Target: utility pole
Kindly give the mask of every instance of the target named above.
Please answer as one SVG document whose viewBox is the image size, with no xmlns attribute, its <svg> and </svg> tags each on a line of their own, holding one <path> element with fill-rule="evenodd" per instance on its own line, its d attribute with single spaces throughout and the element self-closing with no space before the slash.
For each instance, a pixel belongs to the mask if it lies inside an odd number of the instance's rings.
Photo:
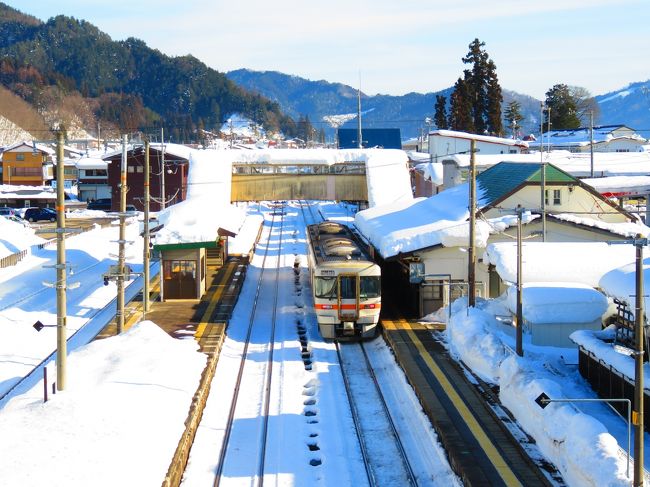
<svg viewBox="0 0 650 487">
<path fill-rule="evenodd" d="M 357 116 L 358 148 L 361 149 L 363 148 L 362 135 L 362 131 L 361 108 L 361 102 L 360 85 L 360 81 L 359 79 L 358 97 Z"/>
<path fill-rule="evenodd" d="M 143 313 L 145 317 L 149 310 L 149 271 L 150 251 L 149 247 L 150 243 L 149 222 L 150 190 L 150 143 L 147 137 L 145 143 L 144 192 L 144 231 L 143 254 Z"/>
<path fill-rule="evenodd" d="M 541 107 L 540 130 L 540 153 L 541 157 L 540 164 L 540 169 L 541 173 L 540 182 L 541 195 L 540 197 L 542 232 L 542 241 L 546 242 L 546 176 L 545 174 L 546 166 L 543 155 L 543 118 L 544 106 L 542 102 Z M 550 107 L 547 108 L 548 114 L 548 122 L 549 152 L 550 150 Z"/>
<path fill-rule="evenodd" d="M 117 292 L 117 310 L 116 314 L 117 326 L 117 334 L 122 334 L 124 323 L 124 291 L 125 269 L 125 237 L 126 225 L 125 220 L 127 185 L 127 152 L 128 136 L 123 134 L 122 147 L 121 176 L 120 183 L 120 198 L 119 221 L 119 237 L 118 242 L 119 246 L 118 259 Z"/>
<path fill-rule="evenodd" d="M 594 179 L 594 150 L 593 127 L 593 111 L 590 111 L 590 166 L 590 177 Z"/>
<path fill-rule="evenodd" d="M 476 179 L 475 156 L 475 151 L 476 141 L 472 138 L 470 153 L 470 182 L 469 231 L 468 267 L 468 280 L 469 284 L 468 297 L 468 304 L 471 308 L 475 306 L 476 291 L 475 274 L 475 246 L 476 202 Z"/>
<path fill-rule="evenodd" d="M 165 160 L 164 137 L 164 130 L 161 126 L 161 167 L 162 165 L 161 174 L 161 196 L 160 209 L 164 210 L 166 206 L 166 201 L 165 178 Z"/>
<path fill-rule="evenodd" d="M 56 205 L 57 219 L 57 253 L 56 276 L 57 318 L 57 390 L 61 391 L 65 389 L 66 383 L 67 341 L 66 321 L 67 323 L 66 276 L 65 245 L 65 209 L 64 204 L 65 200 L 64 189 L 64 132 L 62 126 L 57 132 L 57 167 L 56 171 L 57 185 L 57 201 Z"/>
<path fill-rule="evenodd" d="M 643 370 L 644 352 L 643 348 L 644 342 L 644 306 L 643 253 L 643 247 L 649 243 L 647 239 L 638 234 L 634 240 L 636 248 L 636 265 L 635 330 L 635 391 L 633 421 L 635 427 L 634 442 L 634 486 L 642 486 L 644 479 L 644 384 Z"/>
<path fill-rule="evenodd" d="M 522 297 L 522 215 L 524 210 L 519 204 L 516 209 L 517 215 L 517 265 L 516 276 L 517 280 L 516 307 L 516 319 L 517 323 L 516 330 L 516 354 L 521 357 L 523 357 L 523 320 Z"/>
</svg>

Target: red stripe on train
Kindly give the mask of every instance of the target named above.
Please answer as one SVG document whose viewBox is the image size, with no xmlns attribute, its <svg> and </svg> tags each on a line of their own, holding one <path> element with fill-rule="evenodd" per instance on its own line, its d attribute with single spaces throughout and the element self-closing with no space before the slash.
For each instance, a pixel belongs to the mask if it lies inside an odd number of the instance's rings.
<svg viewBox="0 0 650 487">
<path fill-rule="evenodd" d="M 315 309 L 332 310 L 337 310 L 339 309 L 338 305 L 324 304 L 315 304 Z M 379 302 L 374 304 L 363 304 L 358 307 L 361 309 L 379 309 L 381 306 Z M 356 309 L 356 305 L 352 304 L 343 304 L 340 308 L 345 310 Z"/>
</svg>

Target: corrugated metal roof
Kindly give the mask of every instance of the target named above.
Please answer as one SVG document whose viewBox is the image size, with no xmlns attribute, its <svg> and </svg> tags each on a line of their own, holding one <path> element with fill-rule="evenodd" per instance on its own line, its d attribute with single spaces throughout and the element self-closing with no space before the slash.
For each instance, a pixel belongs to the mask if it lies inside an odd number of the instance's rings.
<svg viewBox="0 0 650 487">
<path fill-rule="evenodd" d="M 541 180 L 541 163 L 520 163 L 502 162 L 477 175 L 477 185 L 481 191 L 481 202 L 487 205 L 499 200 L 503 197 L 521 186 L 525 183 L 539 183 Z M 576 182 L 575 178 L 556 167 L 550 164 L 546 164 L 545 179 L 547 184 Z"/>
</svg>

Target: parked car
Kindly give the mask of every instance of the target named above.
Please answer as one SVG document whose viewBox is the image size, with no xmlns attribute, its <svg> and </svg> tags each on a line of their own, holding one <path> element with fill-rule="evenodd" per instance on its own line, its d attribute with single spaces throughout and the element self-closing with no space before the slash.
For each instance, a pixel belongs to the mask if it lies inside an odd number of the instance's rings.
<svg viewBox="0 0 650 487">
<path fill-rule="evenodd" d="M 8 207 L 4 206 L 6 207 L 0 207 L 0 215 L 3 216 L 12 216 L 16 215 L 16 210 L 13 208 Z"/>
<path fill-rule="evenodd" d="M 110 198 L 100 198 L 95 200 L 88 203 L 87 209 L 91 210 L 95 210 L 110 211 L 112 206 Z"/>
<path fill-rule="evenodd" d="M 40 221 L 44 220 L 52 222 L 56 221 L 57 217 L 56 211 L 50 208 L 28 208 L 25 212 L 23 219 L 32 222 Z"/>
</svg>

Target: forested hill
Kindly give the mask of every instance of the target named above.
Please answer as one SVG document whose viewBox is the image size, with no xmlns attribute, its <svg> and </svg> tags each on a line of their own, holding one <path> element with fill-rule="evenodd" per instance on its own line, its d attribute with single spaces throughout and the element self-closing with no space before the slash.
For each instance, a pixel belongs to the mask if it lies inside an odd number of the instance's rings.
<svg viewBox="0 0 650 487">
<path fill-rule="evenodd" d="M 296 118 L 300 115 L 308 115 L 312 124 L 318 129 L 330 127 L 323 120 L 323 116 L 357 113 L 357 90 L 346 85 L 324 81 L 313 81 L 272 71 L 262 72 L 242 69 L 225 73 L 229 78 L 248 90 L 252 90 L 277 102 L 286 113 Z M 361 98 L 363 127 L 401 128 L 402 138 L 415 137 L 428 128 L 425 122 L 426 117 L 433 119 L 436 95 L 443 95 L 448 98 L 454 88 L 449 88 L 444 90 L 422 94 L 418 93 L 410 93 L 400 96 L 382 95 L 366 96 L 362 91 Z M 514 98 L 520 103 L 522 113 L 525 118 L 522 122 L 525 130 L 532 132 L 539 122 L 539 100 L 507 90 L 503 90 L 504 106 Z M 354 127 L 357 121 L 351 120 L 344 127 Z"/>
<path fill-rule="evenodd" d="M 85 127 L 94 127 L 97 120 L 101 120 L 103 128 L 110 122 L 119 130 L 130 130 L 162 124 L 172 132 L 180 142 L 194 139 L 196 128 L 217 129 L 230 114 L 240 113 L 263 124 L 268 130 L 281 130 L 290 134 L 295 128 L 293 121 L 282 113 L 277 103 L 239 87 L 222 73 L 210 68 L 193 56 L 171 57 L 149 47 L 141 40 L 130 38 L 124 41 L 113 41 L 110 36 L 88 22 L 60 15 L 43 23 L 0 2 L 0 83 L 51 117 L 54 112 L 64 118 L 78 118 Z"/>
</svg>

